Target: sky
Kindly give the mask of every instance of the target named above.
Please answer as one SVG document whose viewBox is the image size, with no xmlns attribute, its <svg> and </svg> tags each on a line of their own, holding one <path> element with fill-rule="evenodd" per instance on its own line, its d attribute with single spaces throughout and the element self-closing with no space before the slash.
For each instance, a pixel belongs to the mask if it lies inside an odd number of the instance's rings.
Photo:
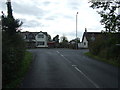
<svg viewBox="0 0 120 90">
<path fill-rule="evenodd" d="M 46 32 L 51 35 L 52 38 L 57 35 L 60 37 L 64 35 L 65 36 L 69 39 L 67 40 L 71 40 L 76 38 L 76 13 L 77 15 L 77 36 L 77 37 L 81 39 L 86 27 L 88 32 L 99 32 L 102 30 L 104 30 L 103 26 L 100 23 L 101 18 L 100 16 L 96 11 L 96 10 L 89 7 L 92 4 L 88 3 L 90 1 L 88 0 L 11 0 L 13 15 L 15 19 L 19 19 L 24 22 L 23 23 L 22 28 L 21 26 L 22 31 L 26 31 L 37 32 L 41 31 Z M 5 4 L 7 0 L 2 0 L 0 3 L 0 11 L 3 11 L 7 16 L 7 9 L 6 4 Z M 78 11 L 78 15 L 77 13 Z"/>
</svg>

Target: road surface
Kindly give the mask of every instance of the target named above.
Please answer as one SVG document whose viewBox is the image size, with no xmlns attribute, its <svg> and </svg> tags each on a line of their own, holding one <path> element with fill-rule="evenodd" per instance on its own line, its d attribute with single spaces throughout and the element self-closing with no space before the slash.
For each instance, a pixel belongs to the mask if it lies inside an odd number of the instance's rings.
<svg viewBox="0 0 120 90">
<path fill-rule="evenodd" d="M 95 60 L 92 59 L 84 55 L 84 52 L 86 52 L 89 50 L 81 50 L 63 49 L 31 49 L 27 51 L 29 51 L 33 53 L 34 57 L 30 68 L 24 79 L 21 84 L 21 88 L 118 88 L 118 68 L 112 66 L 102 62 Z"/>
</svg>

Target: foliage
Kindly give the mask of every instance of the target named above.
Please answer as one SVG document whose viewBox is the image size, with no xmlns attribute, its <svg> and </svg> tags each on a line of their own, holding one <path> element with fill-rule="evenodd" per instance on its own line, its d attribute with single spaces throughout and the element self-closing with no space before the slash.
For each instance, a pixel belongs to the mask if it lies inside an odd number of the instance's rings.
<svg viewBox="0 0 120 90">
<path fill-rule="evenodd" d="M 55 47 L 58 48 L 59 46 L 59 35 L 55 35 L 57 36 L 53 37 L 53 41 L 56 43 L 51 47 Z"/>
<path fill-rule="evenodd" d="M 61 38 L 61 42 L 68 42 L 67 37 L 63 35 Z"/>
<path fill-rule="evenodd" d="M 6 86 L 6 88 L 16 88 L 20 86 L 18 85 L 20 85 L 24 75 L 26 74 L 26 72 L 28 69 L 32 61 L 32 53 L 28 52 L 25 52 L 25 55 L 22 61 L 21 62 L 21 66 L 17 76 L 16 75 L 17 78 L 11 82 L 11 83 Z"/>
<path fill-rule="evenodd" d="M 56 41 L 54 42 L 59 43 L 59 35 L 55 35 L 57 36 L 53 37 L 53 41 Z"/>
<path fill-rule="evenodd" d="M 68 42 L 67 37 L 63 35 L 61 38 L 60 47 L 63 48 L 68 48 Z"/>
<path fill-rule="evenodd" d="M 116 60 L 114 61 L 120 64 L 120 55 L 119 57 L 120 53 L 120 46 L 115 45 L 118 43 L 120 43 L 119 36 L 120 38 L 120 33 L 106 33 L 106 34 L 99 36 L 98 36 L 94 42 L 90 42 L 89 45 L 89 49 L 92 54 L 98 56 L 102 58 L 104 58 L 108 60 L 113 60 L 111 61 Z"/>
<path fill-rule="evenodd" d="M 94 58 L 96 60 L 102 61 L 113 65 L 118 67 L 119 66 L 120 68 L 120 63 L 117 62 L 113 60 L 109 60 L 104 58 L 102 58 L 98 56 L 96 56 L 92 54 L 89 52 L 83 54 L 85 54 L 85 55 L 91 58 Z"/>
<path fill-rule="evenodd" d="M 3 13 L 2 18 L 2 31 L 8 33 L 6 34 L 12 35 L 16 33 L 19 29 L 18 28 L 24 23 L 22 22 L 18 19 L 17 19 L 6 17 Z"/>
<path fill-rule="evenodd" d="M 92 7 L 94 9 L 98 9 L 100 10 L 96 12 L 98 12 L 99 15 L 100 13 L 101 18 L 102 18 L 100 22 L 101 22 L 102 25 L 105 25 L 104 29 L 105 28 L 107 32 L 120 32 L 120 16 L 117 12 L 119 11 L 117 11 L 119 7 L 120 9 L 120 1 L 118 0 L 111 0 L 113 1 L 105 2 L 93 2 L 91 1 L 89 2 L 93 4 L 89 7 Z"/>
<path fill-rule="evenodd" d="M 95 41 L 94 42 L 90 42 L 89 46 L 90 50 L 90 52 L 94 55 L 104 58 L 108 60 L 113 60 L 111 61 L 115 60 L 118 63 L 120 63 L 120 49 L 119 49 L 120 47 L 115 44 L 120 44 L 120 40 L 119 39 L 120 35 L 119 31 L 120 33 L 120 15 L 116 12 L 119 12 L 116 10 L 120 9 L 120 0 L 111 0 L 113 1 L 105 2 L 94 2 L 90 1 L 90 3 L 92 3 L 90 7 L 94 8 L 92 9 L 96 9 L 100 10 L 96 12 L 98 12 L 99 15 L 100 13 L 101 18 L 102 18 L 100 22 L 101 22 L 102 25 L 105 25 L 106 32 L 110 32 L 105 34 L 107 35 L 97 37 Z"/>
<path fill-rule="evenodd" d="M 78 38 L 74 38 L 76 39 L 70 40 L 69 44 L 70 42 L 69 47 L 69 48 L 74 49 L 76 49 L 77 48 L 78 50 L 78 45 L 77 44 L 80 43 L 80 39 Z M 76 42 L 77 40 L 77 43 Z"/>
<path fill-rule="evenodd" d="M 51 37 L 52 36 L 48 35 L 48 41 L 51 41 Z"/>
<path fill-rule="evenodd" d="M 76 44 L 69 44 L 69 48 L 72 49 L 76 49 Z"/>
<path fill-rule="evenodd" d="M 25 50 L 25 45 L 24 41 L 21 36 L 20 36 L 18 31 L 20 26 L 22 25 L 22 22 L 19 21 L 21 20 L 15 19 L 14 18 L 12 15 L 11 3 L 9 3 L 11 2 L 7 3 L 8 9 L 8 16 L 5 16 L 3 12 L 2 13 L 2 18 L 1 16 L 2 24 L 2 71 L 3 75 L 2 80 L 2 86 L 3 88 L 7 86 L 6 85 L 10 83 L 16 79 L 17 79 L 18 73 L 18 72 L 20 69 L 22 60 L 23 60 L 25 53 L 24 54 Z"/>
<path fill-rule="evenodd" d="M 15 36 L 11 36 L 11 38 L 5 33 L 3 33 L 2 49 L 2 63 L 3 79 L 3 83 L 2 81 L 3 86 L 4 88 L 4 86 L 12 81 L 17 78 L 17 73 L 19 70 L 21 66 L 20 62 L 21 63 L 22 62 L 24 55 L 25 50 L 25 46 L 24 42 L 20 37 L 20 36 L 16 34 Z"/>
</svg>

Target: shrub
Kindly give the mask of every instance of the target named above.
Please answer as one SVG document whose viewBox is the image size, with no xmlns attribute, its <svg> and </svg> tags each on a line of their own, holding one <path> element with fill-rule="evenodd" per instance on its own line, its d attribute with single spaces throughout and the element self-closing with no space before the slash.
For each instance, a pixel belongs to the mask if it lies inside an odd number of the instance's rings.
<svg viewBox="0 0 120 90">
<path fill-rule="evenodd" d="M 3 87 L 4 87 L 13 80 L 16 79 L 17 75 L 17 73 L 19 70 L 21 66 L 20 62 L 21 63 L 22 62 L 24 55 L 25 50 L 25 46 L 24 42 L 21 37 L 17 34 L 13 36 L 10 36 L 5 33 L 3 33 L 3 39 L 2 43 L 3 41 L 2 45 L 3 43 L 2 48 L 2 69 L 3 77 L 2 81 L 3 81 L 2 83 Z"/>
<path fill-rule="evenodd" d="M 90 52 L 94 55 L 98 56 L 102 58 L 104 58 L 108 60 L 114 60 L 116 62 L 120 63 L 120 46 L 116 46 L 117 43 L 120 43 L 119 36 L 120 38 L 120 33 L 113 33 L 115 34 L 111 33 L 107 33 L 105 37 L 101 35 L 102 36 L 98 36 L 94 42 L 90 42 L 89 47 Z"/>
</svg>

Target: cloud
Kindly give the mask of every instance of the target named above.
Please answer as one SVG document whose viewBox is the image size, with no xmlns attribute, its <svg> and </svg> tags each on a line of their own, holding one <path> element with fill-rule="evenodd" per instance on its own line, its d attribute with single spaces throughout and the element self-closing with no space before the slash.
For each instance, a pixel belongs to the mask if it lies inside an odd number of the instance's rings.
<svg viewBox="0 0 120 90">
<path fill-rule="evenodd" d="M 23 3 L 23 4 L 18 3 L 14 2 L 12 3 L 13 5 L 13 10 L 16 14 L 17 13 L 24 15 L 25 14 L 31 16 L 31 15 L 38 16 L 44 16 L 45 13 L 46 12 L 41 9 L 35 6 L 34 4 L 32 5 L 27 4 L 27 5 Z"/>
<path fill-rule="evenodd" d="M 50 4 L 52 2 L 46 1 L 42 4 L 44 4 L 46 6 Z"/>
<path fill-rule="evenodd" d="M 37 27 L 41 27 L 42 23 L 39 22 L 34 20 L 29 20 L 31 21 L 26 21 L 23 23 L 23 27 L 33 27 L 31 28 Z"/>
<path fill-rule="evenodd" d="M 69 19 L 74 19 L 74 17 L 69 15 L 65 15 L 62 17 Z"/>
<path fill-rule="evenodd" d="M 56 16 L 50 16 L 44 19 L 48 20 L 54 20 L 58 17 Z"/>
<path fill-rule="evenodd" d="M 29 30 L 30 31 L 42 31 L 47 32 L 52 36 L 58 35 L 62 36 L 64 33 L 68 38 L 69 40 L 75 38 L 76 24 L 76 12 L 79 12 L 78 17 L 78 37 L 82 38 L 82 34 L 84 31 L 85 27 L 88 28 L 88 31 L 100 31 L 102 28 L 101 24 L 99 22 L 101 18 L 100 17 L 96 12 L 96 11 L 89 7 L 88 0 L 12 0 L 12 5 L 13 13 L 14 17 L 19 19 L 24 22 L 22 28 L 24 29 L 23 31 Z M 2 10 L 6 12 L 6 7 L 5 2 L 1 2 L 3 3 L 0 6 L 0 10 Z"/>
<path fill-rule="evenodd" d="M 1 0 L 0 9 L 4 11 L 5 9 L 6 11 L 6 5 L 5 7 L 6 3 L 2 1 Z"/>
</svg>

